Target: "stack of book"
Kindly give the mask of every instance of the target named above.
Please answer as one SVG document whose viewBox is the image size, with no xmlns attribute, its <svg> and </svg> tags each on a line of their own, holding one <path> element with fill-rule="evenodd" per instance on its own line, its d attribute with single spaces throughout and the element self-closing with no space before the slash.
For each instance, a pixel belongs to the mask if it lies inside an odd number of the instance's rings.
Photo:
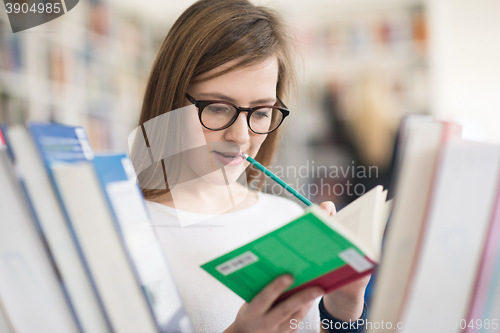
<svg viewBox="0 0 500 333">
<path fill-rule="evenodd" d="M 367 332 L 498 332 L 500 317 L 500 146 L 462 140 L 460 126 L 423 117 L 404 122 L 400 132 L 397 161 L 395 198 L 382 249 L 382 237 L 391 205 L 386 200 L 387 193 L 377 186 L 331 218 L 314 205 L 297 219 L 200 267 L 248 301 L 277 276 L 286 273 L 294 275 L 295 282 L 278 301 L 308 286 L 317 285 L 329 291 L 376 271 L 375 291 L 365 326 Z M 191 332 L 192 328 L 148 216 L 131 162 L 125 154 L 95 156 L 83 128 L 49 124 L 31 124 L 27 126 L 3 126 L 0 132 L 0 332 L 43 332 Z"/>
<path fill-rule="evenodd" d="M 330 218 L 313 205 L 299 218 L 272 232 L 202 266 L 207 271 L 247 301 L 251 300 L 262 288 L 279 275 L 290 272 L 295 278 L 295 282 L 279 300 L 309 286 L 319 286 L 328 292 L 376 271 L 374 298 L 369 307 L 369 317 L 364 326 L 368 332 L 475 332 L 498 332 L 500 322 L 500 146 L 461 139 L 461 128 L 458 124 L 435 121 L 431 116 L 409 117 L 402 123 L 398 145 L 395 196 L 392 214 L 386 231 L 383 251 L 380 255 L 387 213 L 390 206 L 379 185 Z"/>
<path fill-rule="evenodd" d="M 2 127 L 0 134 L 0 332 L 62 332 L 191 332 L 192 328 L 151 224 L 130 160 L 125 154 L 102 155 L 95 156 L 83 128 L 49 124 L 30 124 L 27 128 L 19 125 Z"/>
<path fill-rule="evenodd" d="M 500 147 L 492 144 L 466 141 L 460 138 L 460 127 L 452 123 L 438 122 L 423 118 L 419 121 L 407 122 L 403 125 L 400 138 L 401 145 L 393 212 L 386 231 L 385 244 L 381 262 L 377 270 L 377 277 L 367 325 L 367 332 L 499 332 L 500 317 L 500 186 Z"/>
</svg>

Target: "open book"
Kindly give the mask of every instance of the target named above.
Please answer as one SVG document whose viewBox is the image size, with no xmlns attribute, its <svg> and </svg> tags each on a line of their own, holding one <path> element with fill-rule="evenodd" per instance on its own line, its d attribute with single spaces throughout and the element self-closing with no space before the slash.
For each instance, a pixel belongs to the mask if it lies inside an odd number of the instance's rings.
<svg viewBox="0 0 500 333">
<path fill-rule="evenodd" d="M 390 201 L 386 203 L 387 191 L 383 191 L 382 186 L 377 186 L 330 218 L 319 206 L 309 207 L 302 216 L 275 230 L 261 237 L 201 266 L 205 270 L 248 302 L 268 284 L 278 276 L 284 274 L 291 274 L 294 278 L 294 283 L 277 299 L 280 301 L 305 288 L 312 286 L 318 286 L 329 292 L 371 273 L 380 258 L 382 238 L 390 209 Z"/>
</svg>

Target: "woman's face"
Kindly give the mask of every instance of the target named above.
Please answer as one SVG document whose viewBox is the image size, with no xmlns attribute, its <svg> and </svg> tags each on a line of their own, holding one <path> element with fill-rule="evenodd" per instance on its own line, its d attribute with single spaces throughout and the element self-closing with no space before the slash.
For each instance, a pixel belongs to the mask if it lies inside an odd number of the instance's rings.
<svg viewBox="0 0 500 333">
<path fill-rule="evenodd" d="M 223 100 L 245 108 L 263 105 L 274 105 L 276 101 L 276 91 L 278 76 L 278 62 L 275 57 L 261 63 L 229 72 L 206 81 L 191 84 L 187 91 L 194 99 L 203 101 L 214 100 Z M 209 147 L 212 164 L 223 166 L 227 174 L 230 183 L 236 181 L 243 171 L 246 163 L 241 153 L 245 153 L 252 157 L 256 156 L 267 135 L 257 134 L 248 129 L 247 112 L 241 112 L 235 122 L 229 127 L 223 130 L 214 131 L 203 128 L 203 134 Z M 230 62 L 204 74 L 201 78 L 223 70 L 234 64 Z M 194 161 L 190 166 L 195 172 L 197 168 Z"/>
</svg>

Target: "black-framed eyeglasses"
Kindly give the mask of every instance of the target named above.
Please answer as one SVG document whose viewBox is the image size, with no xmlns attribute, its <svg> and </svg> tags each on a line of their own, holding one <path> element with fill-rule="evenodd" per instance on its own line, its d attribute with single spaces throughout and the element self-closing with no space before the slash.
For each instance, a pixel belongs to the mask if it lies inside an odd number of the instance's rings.
<svg viewBox="0 0 500 333">
<path fill-rule="evenodd" d="M 278 128 L 283 122 L 284 118 L 288 116 L 290 112 L 282 101 L 277 96 L 277 99 L 283 107 L 273 106 L 258 106 L 250 108 L 239 107 L 226 101 L 196 101 L 193 97 L 186 93 L 186 98 L 199 109 L 198 113 L 201 124 L 207 129 L 216 131 L 225 129 L 231 126 L 236 120 L 241 112 L 247 112 L 247 123 L 251 131 L 257 134 L 267 134 L 272 132 Z"/>
</svg>

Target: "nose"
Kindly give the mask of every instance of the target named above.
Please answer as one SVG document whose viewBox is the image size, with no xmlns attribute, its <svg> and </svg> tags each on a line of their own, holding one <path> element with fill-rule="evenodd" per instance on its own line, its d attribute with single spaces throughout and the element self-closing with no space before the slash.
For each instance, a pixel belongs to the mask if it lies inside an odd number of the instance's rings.
<svg viewBox="0 0 500 333">
<path fill-rule="evenodd" d="M 226 140 L 236 143 L 240 146 L 245 144 L 249 141 L 250 137 L 247 121 L 247 117 L 246 112 L 241 112 L 236 120 L 230 127 L 225 130 L 225 134 L 224 136 Z"/>
</svg>

